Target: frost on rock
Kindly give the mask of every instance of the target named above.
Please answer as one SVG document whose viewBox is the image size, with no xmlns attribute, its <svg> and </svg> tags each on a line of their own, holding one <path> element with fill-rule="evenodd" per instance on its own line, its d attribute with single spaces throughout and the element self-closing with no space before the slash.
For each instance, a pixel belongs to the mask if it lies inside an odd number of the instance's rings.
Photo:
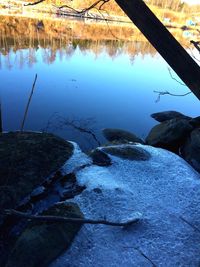
<svg viewBox="0 0 200 267">
<path fill-rule="evenodd" d="M 62 170 L 63 174 L 67 174 L 74 171 L 77 168 L 84 165 L 90 164 L 92 162 L 90 158 L 84 153 L 81 150 L 78 145 L 74 142 L 69 142 L 72 143 L 74 147 L 73 154 L 65 163 L 62 168 Z"/>
<path fill-rule="evenodd" d="M 109 155 L 112 160 L 112 165 L 108 167 L 101 167 L 92 165 L 81 170 L 76 173 L 77 179 L 80 185 L 85 185 L 87 189 L 73 199 L 77 203 L 84 214 L 85 218 L 100 219 L 106 219 L 112 221 L 124 221 L 142 214 L 142 218 L 138 223 L 125 228 L 100 225 L 84 225 L 75 239 L 71 247 L 59 258 L 51 264 L 51 267 L 94 267 L 110 267 L 133 266 L 138 267 L 161 266 L 165 267 L 186 266 L 195 267 L 200 265 L 200 182 L 199 174 L 192 169 L 187 163 L 176 155 L 162 149 L 155 148 L 148 146 L 136 145 L 152 155 L 149 160 L 143 161 L 132 161 Z"/>
</svg>

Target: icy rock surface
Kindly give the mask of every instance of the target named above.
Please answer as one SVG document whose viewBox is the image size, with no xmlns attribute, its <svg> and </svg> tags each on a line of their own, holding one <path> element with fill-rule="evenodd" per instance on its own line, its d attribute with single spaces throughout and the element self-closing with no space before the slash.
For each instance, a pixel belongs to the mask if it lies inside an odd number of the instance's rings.
<svg viewBox="0 0 200 267">
<path fill-rule="evenodd" d="M 75 169 L 84 165 L 86 165 L 92 163 L 91 157 L 90 159 L 86 154 L 82 152 L 78 145 L 74 142 L 70 142 L 72 145 L 73 143 L 74 148 L 72 156 L 69 158 L 63 166 L 62 169 L 63 174 L 67 174 L 74 171 Z"/>
<path fill-rule="evenodd" d="M 132 161 L 109 155 L 112 160 L 112 165 L 108 167 L 101 167 L 92 165 L 83 169 L 76 173 L 79 184 L 88 187 L 80 195 L 75 197 L 74 200 L 80 207 L 86 218 L 101 219 L 105 219 L 113 221 L 124 221 L 135 217 L 139 211 L 142 215 L 142 219 L 136 224 L 125 228 L 100 225 L 84 225 L 76 237 L 71 247 L 61 256 L 50 265 L 52 267 L 113 267 L 139 267 L 160 266 L 167 267 L 184 266 L 197 267 L 200 263 L 200 180 L 199 174 L 192 169 L 187 163 L 176 155 L 162 149 L 154 148 L 149 146 L 137 145 L 152 155 L 148 161 Z"/>
</svg>

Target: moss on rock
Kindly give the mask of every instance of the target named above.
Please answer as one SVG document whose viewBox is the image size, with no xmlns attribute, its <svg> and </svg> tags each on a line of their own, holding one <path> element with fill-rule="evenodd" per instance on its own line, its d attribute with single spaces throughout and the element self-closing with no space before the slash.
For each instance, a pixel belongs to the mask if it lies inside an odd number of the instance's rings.
<svg viewBox="0 0 200 267">
<path fill-rule="evenodd" d="M 74 223 L 54 222 L 31 222 L 22 233 L 16 242 L 14 247 L 12 250 L 5 267 L 23 267 L 27 266 L 32 267 L 46 267 L 57 257 L 65 250 L 70 246 L 75 236 L 81 227 L 81 224 Z M 59 203 L 48 209 L 43 215 L 53 215 L 58 216 L 79 218 L 83 218 L 83 215 L 79 208 L 77 204 L 73 203 Z"/>
<path fill-rule="evenodd" d="M 110 166 L 112 164 L 111 160 L 107 154 L 97 148 L 97 149 L 90 151 L 92 152 L 88 155 L 92 158 L 93 161 L 93 164 L 100 166 Z"/>
<path fill-rule="evenodd" d="M 27 195 L 37 186 L 43 182 L 50 174 L 60 168 L 68 158 L 72 155 L 73 149 L 73 145 L 70 143 L 60 138 L 48 133 L 22 132 L 24 133 L 14 132 L 0 134 L 0 192 L 1 198 L 0 205 L 0 209 L 15 207 L 18 202 Z"/>
<path fill-rule="evenodd" d="M 146 151 L 143 149 L 139 147 L 134 146 L 130 146 L 126 145 L 127 146 L 117 146 L 107 147 L 103 148 L 103 151 L 112 155 L 119 157 L 123 159 L 133 160 L 142 161 L 147 160 L 150 158 L 150 154 Z"/>
</svg>

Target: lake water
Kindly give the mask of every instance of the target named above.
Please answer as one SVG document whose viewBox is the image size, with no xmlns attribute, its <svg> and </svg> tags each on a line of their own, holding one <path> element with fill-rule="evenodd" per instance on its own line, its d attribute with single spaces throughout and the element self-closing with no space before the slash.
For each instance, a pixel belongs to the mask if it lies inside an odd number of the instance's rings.
<svg viewBox="0 0 200 267">
<path fill-rule="evenodd" d="M 28 100 L 36 72 L 38 77 L 25 124 L 24 130 L 45 130 L 77 142 L 86 150 L 97 145 L 90 136 L 73 129 L 68 124 L 72 123 L 79 127 L 90 128 L 94 131 L 101 142 L 105 141 L 101 135 L 101 129 L 106 127 L 126 129 L 133 132 L 144 139 L 148 132 L 156 123 L 149 115 L 155 112 L 169 110 L 175 110 L 191 116 L 200 116 L 200 107 L 198 99 L 192 94 L 184 97 L 174 97 L 167 95 L 161 97 L 160 101 L 156 102 L 158 95 L 153 91 L 169 91 L 176 94 L 182 94 L 188 91 L 187 87 L 181 85 L 171 77 L 179 79 L 171 69 L 170 73 L 166 63 L 137 30 L 129 25 L 116 25 L 96 24 L 86 21 L 80 21 L 61 19 L 50 19 L 42 18 L 42 26 L 39 27 L 41 19 L 31 19 L 8 16 L 0 16 L 0 92 L 3 120 L 3 127 L 5 131 L 16 130 L 20 128 L 26 104 Z M 183 39 L 184 43 L 189 46 L 189 39 Z M 199 57 L 198 52 L 193 50 L 192 53 Z"/>
</svg>

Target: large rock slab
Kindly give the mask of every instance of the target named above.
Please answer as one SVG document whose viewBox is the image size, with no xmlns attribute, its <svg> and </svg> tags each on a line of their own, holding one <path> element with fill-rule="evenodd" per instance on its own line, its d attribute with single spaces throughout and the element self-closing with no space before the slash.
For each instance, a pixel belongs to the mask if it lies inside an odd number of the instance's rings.
<svg viewBox="0 0 200 267">
<path fill-rule="evenodd" d="M 16 242 L 15 246 L 12 250 L 5 267 L 47 267 L 53 259 L 54 260 L 58 256 L 66 249 L 70 246 L 75 236 L 81 227 L 81 224 L 69 223 L 61 222 L 63 223 L 53 222 L 43 222 L 34 222 L 30 223 L 22 233 Z M 50 215 L 67 217 L 80 218 L 84 218 L 77 204 L 71 203 L 66 204 L 60 203 L 52 207 L 42 214 L 45 215 Z"/>
<path fill-rule="evenodd" d="M 151 114 L 151 117 L 155 119 L 156 121 L 161 122 L 162 122 L 176 118 L 183 119 L 189 119 L 190 121 L 191 117 L 185 115 L 179 112 L 175 111 L 162 111 L 164 112 L 159 112 Z"/>
<path fill-rule="evenodd" d="M 137 145 L 132 148 L 138 147 L 148 152 L 151 156 L 148 160 L 142 161 L 134 161 L 110 155 L 113 165 L 104 167 L 93 165 L 87 167 L 81 170 L 76 173 L 77 179 L 81 186 L 86 186 L 86 189 L 80 195 L 75 197 L 73 201 L 79 205 L 86 218 L 99 219 L 106 219 L 112 221 L 125 221 L 135 217 L 139 212 L 141 215 L 141 219 L 137 224 L 125 228 L 99 225 L 84 225 L 79 232 L 70 248 L 49 266 L 52 267 L 61 267 L 65 266 L 76 267 L 92 267 L 113 266 L 117 267 L 126 266 L 128 267 L 137 266 L 147 267 L 152 266 L 178 267 L 199 266 L 200 258 L 200 177 L 198 173 L 181 158 L 175 154 L 165 150 L 148 146 Z M 127 144 L 119 146 L 126 148 Z"/>
<path fill-rule="evenodd" d="M 181 154 L 183 158 L 199 172 L 200 172 L 200 129 L 198 128 L 194 130 L 193 130 L 188 138 L 181 148 Z"/>
<path fill-rule="evenodd" d="M 127 131 L 120 129 L 106 128 L 102 130 L 102 132 L 105 138 L 110 142 L 116 142 L 121 143 L 134 142 L 143 144 L 145 142 L 140 138 L 138 137 L 134 134 Z"/>
<path fill-rule="evenodd" d="M 146 143 L 150 145 L 167 149 L 174 152 L 178 153 L 179 147 L 182 145 L 186 138 L 193 129 L 192 125 L 190 124 L 189 120 L 183 119 L 179 119 L 175 118 L 175 119 L 168 120 L 157 125 L 153 127 L 146 138 Z"/>
<path fill-rule="evenodd" d="M 35 187 L 39 185 L 53 172 L 60 168 L 71 156 L 73 152 L 73 145 L 70 143 L 60 138 L 48 133 L 25 132 L 21 133 L 17 132 L 6 133 L 0 134 L 0 196 L 1 194 L 0 202 L 0 210 L 7 208 L 12 208 L 16 207 L 20 200 L 32 192 Z"/>
</svg>

